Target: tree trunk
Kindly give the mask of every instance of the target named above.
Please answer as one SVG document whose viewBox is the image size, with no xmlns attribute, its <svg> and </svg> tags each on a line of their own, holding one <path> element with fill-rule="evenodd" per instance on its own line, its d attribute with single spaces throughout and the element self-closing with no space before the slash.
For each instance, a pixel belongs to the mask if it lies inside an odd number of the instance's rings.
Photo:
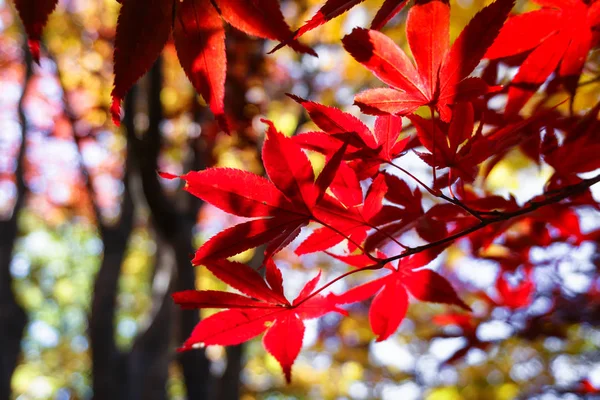
<svg viewBox="0 0 600 400">
<path fill-rule="evenodd" d="M 17 192 L 12 214 L 5 220 L 0 221 L 0 364 L 0 399 L 9 399 L 11 392 L 11 379 L 16 366 L 21 347 L 21 342 L 27 321 L 27 315 L 21 306 L 17 303 L 12 286 L 12 277 L 10 271 L 14 247 L 18 232 L 18 215 L 24 203 L 26 188 L 24 180 L 24 161 L 27 145 L 27 119 L 23 107 L 24 101 L 29 83 L 33 73 L 31 56 L 26 50 L 26 71 L 22 94 L 18 106 L 18 111 L 22 135 L 22 139 L 17 158 L 16 179 Z"/>
</svg>

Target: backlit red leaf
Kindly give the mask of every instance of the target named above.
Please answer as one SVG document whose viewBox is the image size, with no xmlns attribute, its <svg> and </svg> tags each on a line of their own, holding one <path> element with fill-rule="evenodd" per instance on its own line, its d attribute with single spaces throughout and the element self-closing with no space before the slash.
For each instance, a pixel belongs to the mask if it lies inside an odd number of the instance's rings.
<svg viewBox="0 0 600 400">
<path fill-rule="evenodd" d="M 266 333 L 263 339 L 263 343 L 266 350 L 278 361 L 282 368 L 287 382 L 291 382 L 291 368 L 301 349 L 305 330 L 304 322 L 294 313 L 288 313 L 282 318 L 278 318 Z"/>
<path fill-rule="evenodd" d="M 423 89 L 420 84 L 420 78 L 417 71 L 408 57 L 389 37 L 375 30 L 368 30 L 360 28 L 355 28 L 350 34 L 345 36 L 342 41 L 346 50 L 352 55 L 354 59 L 360 63 L 368 69 L 381 80 L 390 86 L 418 97 L 420 94 L 424 100 L 426 95 L 422 93 Z"/>
<path fill-rule="evenodd" d="M 252 299 L 248 297 L 234 293 L 210 290 L 196 291 L 198 290 L 189 290 L 173 293 L 174 302 L 184 309 L 211 308 L 265 308 L 265 303 Z"/>
<path fill-rule="evenodd" d="M 356 5 L 364 1 L 365 0 L 328 0 L 308 22 L 307 22 L 296 32 L 295 37 L 298 37 L 311 30 L 340 15 Z"/>
<path fill-rule="evenodd" d="M 242 170 L 226 168 L 210 169 L 199 171 L 192 171 L 180 177 L 186 181 L 185 190 L 207 202 L 229 213 L 246 217 L 270 216 L 278 212 L 293 212 L 297 209 L 290 202 L 270 181 L 257 175 Z"/>
<path fill-rule="evenodd" d="M 225 258 L 235 255 L 247 250 L 268 242 L 277 238 L 290 227 L 297 227 L 307 222 L 305 218 L 299 218 L 293 217 L 258 219 L 245 222 L 226 229 L 214 236 L 201 246 L 196 252 L 192 262 L 195 265 L 200 265 L 206 260 L 212 259 Z"/>
<path fill-rule="evenodd" d="M 492 45 L 509 13 L 514 6 L 515 0 L 497 0 L 476 14 L 473 18 L 461 33 L 452 46 L 446 57 L 440 70 L 440 97 L 444 96 L 445 92 L 450 90 L 471 73 L 486 53 L 487 49 Z"/>
<path fill-rule="evenodd" d="M 385 340 L 395 332 L 404 318 L 406 314 L 408 306 L 408 297 L 406 291 L 398 279 L 391 279 L 375 297 L 372 302 L 369 312 L 369 321 L 373 332 L 377 337 L 378 342 Z"/>
<path fill-rule="evenodd" d="M 402 118 L 394 115 L 379 116 L 375 122 L 374 131 L 377 141 L 382 147 L 381 156 L 386 160 L 391 161 L 393 157 L 397 156 L 397 152 L 402 151 L 406 143 L 402 147 L 396 146 L 396 142 L 402 130 Z"/>
<path fill-rule="evenodd" d="M 449 46 L 449 30 L 450 8 L 446 2 L 440 1 L 417 1 L 415 5 L 409 10 L 406 26 L 407 38 L 421 78 L 424 85 L 427 90 L 426 97 L 431 99 L 437 89 L 438 79 L 438 73 Z"/>
<path fill-rule="evenodd" d="M 561 14 L 559 10 L 546 8 L 515 16 L 508 19 L 501 29 L 498 36 L 491 47 L 486 51 L 485 58 L 494 59 L 515 55 L 532 49 L 540 44 L 556 31 L 559 27 Z"/>
<path fill-rule="evenodd" d="M 349 304 L 363 301 L 375 295 L 388 281 L 389 276 L 385 276 L 365 283 L 352 288 L 340 295 L 336 295 L 336 300 L 338 304 Z"/>
<path fill-rule="evenodd" d="M 211 260 L 205 261 L 205 267 L 209 270 L 220 280 L 237 290 L 248 296 L 267 302 L 285 302 L 285 297 L 274 293 L 267 285 L 259 273 L 247 265 L 242 263 L 231 261 L 224 259 L 219 260 Z"/>
<path fill-rule="evenodd" d="M 315 204 L 317 197 L 317 192 L 314 182 L 315 179 L 314 172 L 308 158 L 298 145 L 278 131 L 270 121 L 262 120 L 269 125 L 266 134 L 266 139 L 263 146 L 262 157 L 264 166 L 269 177 L 276 187 L 283 193 L 299 208 L 306 208 L 310 209 Z"/>
<path fill-rule="evenodd" d="M 373 135 L 366 125 L 353 115 L 344 112 L 334 107 L 325 106 L 321 104 L 303 99 L 294 95 L 288 94 L 289 97 L 303 106 L 309 114 L 314 123 L 321 129 L 329 134 L 351 132 L 356 132 L 369 147 L 375 147 L 375 141 Z"/>
<path fill-rule="evenodd" d="M 198 346 L 221 345 L 226 346 L 240 344 L 249 340 L 259 335 L 267 329 L 267 324 L 272 321 L 285 311 L 283 308 L 278 310 L 270 309 L 233 309 L 222 311 L 200 321 L 196 326 L 189 337 L 182 346 L 181 350 L 188 350 Z"/>
</svg>

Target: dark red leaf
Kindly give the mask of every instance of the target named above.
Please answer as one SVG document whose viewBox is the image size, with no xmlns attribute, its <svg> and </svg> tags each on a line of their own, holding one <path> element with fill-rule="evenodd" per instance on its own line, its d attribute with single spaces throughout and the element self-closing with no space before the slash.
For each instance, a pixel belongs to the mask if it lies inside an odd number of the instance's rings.
<svg viewBox="0 0 600 400">
<path fill-rule="evenodd" d="M 123 2 L 118 18 L 115 39 L 114 62 L 114 87 L 111 94 L 112 98 L 111 115 L 116 126 L 120 125 L 120 104 L 126 93 L 139 78 L 150 68 L 161 52 L 171 33 L 173 4 L 171 0 L 129 0 Z"/>
<path fill-rule="evenodd" d="M 58 2 L 58 0 L 14 0 L 15 6 L 23 23 L 26 32 L 28 36 L 28 45 L 33 58 L 35 62 L 39 63 L 40 55 L 40 42 L 43 29 L 47 22 L 48 16 L 52 13 Z"/>
<path fill-rule="evenodd" d="M 385 0 L 383 4 L 372 21 L 370 29 L 379 30 L 384 26 L 396 15 L 401 11 L 406 4 L 407 0 Z"/>
<path fill-rule="evenodd" d="M 222 22 L 217 11 L 212 5 L 210 0 L 186 0 L 177 4 L 177 13 L 173 33 L 175 46 L 179 60 L 187 76 L 195 88 L 204 98 L 217 119 L 224 120 L 224 90 L 226 71 L 225 34 Z"/>
<path fill-rule="evenodd" d="M 365 0 L 327 0 L 327 1 L 310 20 L 303 25 L 295 34 L 296 38 L 311 30 L 340 15 L 356 5 L 364 1 Z"/>
<path fill-rule="evenodd" d="M 431 270 L 427 269 L 415 271 L 406 277 L 404 284 L 410 293 L 419 300 L 429 302 L 451 304 L 457 305 L 469 311 L 471 310 L 469 306 L 464 303 L 458 296 L 448 281 L 443 277 Z"/>
<path fill-rule="evenodd" d="M 293 34 L 285 20 L 280 8 L 279 2 L 275 0 L 214 0 L 219 8 L 222 16 L 226 21 L 236 28 L 248 34 L 259 37 L 268 39 L 281 41 L 288 40 Z M 290 47 L 299 52 L 306 53 L 316 56 L 316 54 L 313 50 L 294 39 L 290 41 Z"/>
</svg>

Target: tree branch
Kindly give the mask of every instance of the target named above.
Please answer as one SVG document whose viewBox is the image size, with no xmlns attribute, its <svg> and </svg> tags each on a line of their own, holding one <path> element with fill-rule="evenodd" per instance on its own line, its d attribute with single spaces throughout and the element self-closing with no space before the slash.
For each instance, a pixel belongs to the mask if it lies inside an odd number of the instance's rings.
<svg viewBox="0 0 600 400">
<path fill-rule="evenodd" d="M 545 206 L 557 203 L 569 197 L 583 192 L 600 181 L 600 174 L 592 178 L 585 179 L 578 183 L 564 187 L 561 191 L 549 196 L 542 200 L 530 200 L 527 205 L 518 210 L 511 212 L 500 213 L 495 216 L 485 218 L 471 227 L 456 233 L 440 240 L 409 249 L 397 255 L 383 259 L 377 263 L 350 271 L 339 276 L 318 289 L 295 305 L 300 307 L 300 305 L 342 279 L 359 272 L 367 270 L 375 270 L 383 268 L 387 263 L 402 259 L 410 256 L 454 241 L 477 231 L 489 225 L 500 222 L 509 220 L 513 218 L 528 214 Z"/>
</svg>

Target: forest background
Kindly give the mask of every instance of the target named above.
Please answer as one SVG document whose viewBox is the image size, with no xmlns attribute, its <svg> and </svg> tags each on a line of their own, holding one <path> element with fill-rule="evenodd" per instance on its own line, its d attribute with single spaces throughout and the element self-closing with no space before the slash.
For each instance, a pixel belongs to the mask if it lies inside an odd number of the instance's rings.
<svg viewBox="0 0 600 400">
<path fill-rule="evenodd" d="M 523 267 L 517 251 L 505 242 L 489 244 L 477 257 L 459 241 L 432 263 L 474 311 L 462 315 L 456 306 L 414 302 L 398 331 L 386 341 L 376 342 L 369 326 L 368 303 L 352 307 L 351 318 L 332 315 L 308 322 L 302 351 L 294 366 L 294 381 L 287 385 L 276 360 L 263 349 L 260 339 L 229 348 L 217 346 L 177 354 L 199 317 L 209 317 L 215 310 L 179 310 L 169 294 L 192 288 L 227 290 L 207 269 L 191 267 L 190 254 L 210 237 L 241 220 L 182 192 L 179 181 L 158 178 L 157 170 L 179 174 L 208 167 L 233 167 L 264 175 L 261 156 L 266 117 L 287 136 L 316 129 L 303 107 L 284 94 L 290 93 L 359 115 L 371 125 L 374 119 L 353 106 L 354 94 L 381 83 L 346 52 L 339 41 L 356 26 L 368 27 L 382 1 L 367 0 L 301 38 L 319 54 L 318 58 L 286 48 L 267 54 L 278 42 L 252 38 L 227 26 L 226 111 L 234 123 L 231 135 L 226 135 L 183 73 L 173 43 L 168 43 L 156 63 L 124 99 L 122 127 L 115 127 L 109 114 L 113 76 L 112 57 L 119 3 L 113 0 L 61 0 L 44 28 L 39 66 L 31 58 L 21 22 L 12 2 L 0 0 L 0 396 L 18 399 L 261 399 L 322 398 L 445 399 L 582 398 L 600 388 L 600 345 L 599 214 L 591 203 L 563 213 L 553 229 L 564 236 L 547 247 L 526 248 L 532 266 Z M 489 193 L 513 197 L 521 204 L 541 193 L 554 168 L 531 156 L 528 146 L 513 146 L 491 162 L 481 183 Z M 277 254 L 277 264 L 283 271 L 287 291 L 294 293 L 320 269 L 326 282 L 346 271 L 347 265 L 323 252 L 297 257 L 291 246 Z M 585 116 L 600 100 L 598 52 L 590 51 L 574 101 L 560 104 L 554 111 L 563 115 Z M 451 1 L 450 37 L 453 41 L 472 17 L 488 3 L 482 0 Z M 281 1 L 282 12 L 293 29 L 310 18 L 323 3 L 319 0 Z M 407 49 L 405 30 L 407 6 L 381 30 L 402 47 Z M 567 96 L 550 82 L 522 112 L 532 114 L 540 103 L 559 104 Z M 543 215 L 512 228 L 507 240 L 534 237 Z M 419 177 L 426 180 L 431 169 L 411 150 L 400 161 Z M 258 268 L 262 260 L 262 248 L 237 255 L 235 259 Z M 506 263 L 514 266 L 507 276 L 513 292 L 498 290 Z M 498 77 L 512 77 L 518 69 L 509 63 L 499 67 Z M 531 2 L 519 2 L 512 12 L 521 13 L 540 8 Z M 325 158 L 311 153 L 312 164 L 321 169 Z M 597 202 L 599 190 L 593 186 L 590 193 Z M 425 200 L 433 204 L 438 199 L 425 193 Z M 485 61 L 475 73 L 484 73 Z M 349 285 L 362 281 L 353 276 Z M 408 122 L 405 130 L 415 136 Z"/>
</svg>

